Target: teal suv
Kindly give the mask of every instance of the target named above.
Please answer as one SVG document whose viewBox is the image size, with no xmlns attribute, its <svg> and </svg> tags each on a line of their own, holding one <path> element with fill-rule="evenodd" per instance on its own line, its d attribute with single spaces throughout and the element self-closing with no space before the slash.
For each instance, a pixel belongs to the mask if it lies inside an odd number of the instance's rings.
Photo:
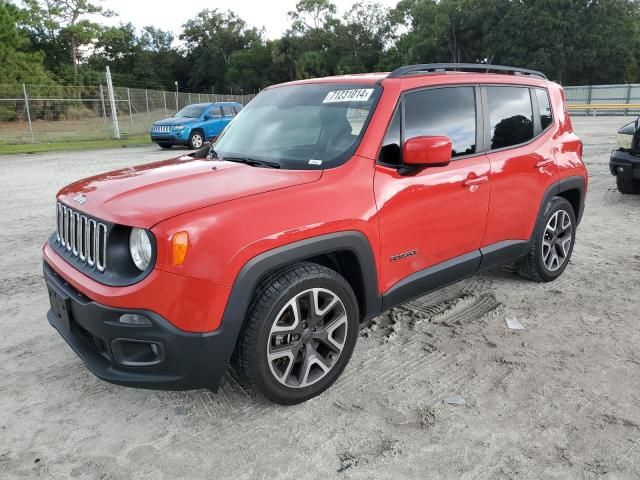
<svg viewBox="0 0 640 480">
<path fill-rule="evenodd" d="M 199 149 L 205 142 L 214 140 L 241 109 L 242 105 L 236 102 L 214 102 L 188 105 L 179 111 L 172 117 L 154 123 L 150 132 L 152 142 L 156 143 L 163 148 L 170 148 L 174 145 L 185 145 L 192 149 Z"/>
</svg>

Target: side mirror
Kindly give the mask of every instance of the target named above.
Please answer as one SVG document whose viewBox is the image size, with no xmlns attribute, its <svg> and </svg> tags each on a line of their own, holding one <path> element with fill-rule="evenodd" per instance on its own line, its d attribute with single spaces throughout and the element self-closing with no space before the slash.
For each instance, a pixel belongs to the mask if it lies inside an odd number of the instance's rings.
<svg viewBox="0 0 640 480">
<path fill-rule="evenodd" d="M 452 142 L 450 138 L 446 136 L 418 136 L 405 141 L 403 148 L 403 162 L 406 166 L 411 167 L 445 166 L 450 163 L 452 156 Z"/>
<path fill-rule="evenodd" d="M 208 113 L 204 115 L 204 121 L 208 121 L 213 119 L 213 116 L 210 114 Z"/>
</svg>

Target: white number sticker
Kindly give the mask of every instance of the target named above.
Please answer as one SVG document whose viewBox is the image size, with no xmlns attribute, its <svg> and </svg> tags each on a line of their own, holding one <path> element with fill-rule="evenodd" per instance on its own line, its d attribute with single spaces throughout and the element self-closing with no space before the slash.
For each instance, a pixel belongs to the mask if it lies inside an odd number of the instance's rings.
<svg viewBox="0 0 640 480">
<path fill-rule="evenodd" d="M 370 97 L 374 89 L 352 89 L 350 90 L 344 90 L 332 91 L 328 92 L 323 101 L 323 103 L 330 103 L 353 102 L 363 102 L 367 101 Z"/>
</svg>

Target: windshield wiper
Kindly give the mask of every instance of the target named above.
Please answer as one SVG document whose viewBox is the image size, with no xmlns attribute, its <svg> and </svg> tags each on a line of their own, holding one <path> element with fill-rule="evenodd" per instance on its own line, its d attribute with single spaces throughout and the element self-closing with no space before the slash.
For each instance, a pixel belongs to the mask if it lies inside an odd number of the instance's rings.
<svg viewBox="0 0 640 480">
<path fill-rule="evenodd" d="M 225 156 L 220 160 L 242 163 L 252 166 L 257 167 L 276 168 L 280 168 L 279 163 L 260 160 L 248 157 L 243 157 Z"/>
</svg>

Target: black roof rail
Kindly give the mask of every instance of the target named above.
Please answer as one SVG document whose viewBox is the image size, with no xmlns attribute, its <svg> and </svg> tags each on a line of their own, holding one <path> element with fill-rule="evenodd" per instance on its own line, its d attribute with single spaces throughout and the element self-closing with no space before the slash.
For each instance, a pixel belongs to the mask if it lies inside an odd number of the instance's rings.
<svg viewBox="0 0 640 480">
<path fill-rule="evenodd" d="M 521 68 L 498 65 L 486 64 L 460 63 L 435 63 L 433 64 L 424 64 L 410 65 L 398 68 L 390 73 L 387 78 L 396 78 L 413 74 L 421 74 L 451 71 L 481 72 L 488 73 L 499 73 L 515 75 L 522 75 L 535 76 L 546 80 L 548 78 L 542 72 Z"/>
</svg>

